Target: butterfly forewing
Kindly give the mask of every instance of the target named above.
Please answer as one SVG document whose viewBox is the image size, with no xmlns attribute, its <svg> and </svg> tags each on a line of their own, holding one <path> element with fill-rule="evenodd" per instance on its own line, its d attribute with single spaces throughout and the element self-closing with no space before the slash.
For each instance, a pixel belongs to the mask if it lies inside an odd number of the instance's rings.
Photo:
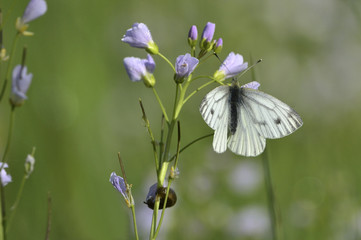
<svg viewBox="0 0 361 240">
<path fill-rule="evenodd" d="M 228 108 L 229 86 L 220 86 L 213 90 L 205 96 L 201 103 L 200 107 L 200 111 L 202 116 L 205 121 L 211 128 L 215 130 L 213 141 L 213 147 L 216 152 L 219 153 L 226 151 L 227 145 L 228 120 L 229 109 Z"/>
<path fill-rule="evenodd" d="M 200 111 L 202 116 L 204 120 L 208 125 L 210 127 L 213 129 L 217 129 L 218 125 L 224 118 L 228 119 L 228 105 L 229 87 L 227 86 L 221 86 L 214 89 L 205 96 L 202 101 L 200 107 Z"/>
<path fill-rule="evenodd" d="M 257 90 L 245 88 L 240 88 L 242 99 L 242 103 L 241 108 L 245 109 L 251 117 L 251 121 L 261 136 L 272 139 L 276 138 L 280 138 L 288 135 L 297 130 L 303 124 L 302 120 L 298 114 L 290 107 L 286 104 L 274 97 L 263 92 Z"/>
</svg>

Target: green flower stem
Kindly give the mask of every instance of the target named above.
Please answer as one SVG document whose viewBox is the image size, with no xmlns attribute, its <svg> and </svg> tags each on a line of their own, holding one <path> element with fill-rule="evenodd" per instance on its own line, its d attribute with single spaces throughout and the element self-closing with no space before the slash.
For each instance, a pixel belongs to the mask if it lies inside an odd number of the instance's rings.
<svg viewBox="0 0 361 240">
<path fill-rule="evenodd" d="M 182 152 L 195 143 L 205 138 L 210 137 L 214 135 L 214 133 L 210 133 L 212 134 L 208 134 L 198 138 L 192 141 L 182 148 L 180 149 L 179 153 L 181 153 Z M 177 154 L 176 154 L 172 156 L 169 161 L 171 161 L 177 157 Z"/>
<path fill-rule="evenodd" d="M 0 185 L 1 203 L 1 222 L 2 230 L 1 234 L 2 236 L 2 240 L 6 240 L 7 239 L 6 232 L 6 212 L 5 199 L 4 186 L 2 185 L 1 176 L 0 178 Z"/>
<path fill-rule="evenodd" d="M 160 230 L 160 228 L 162 224 L 168 199 L 170 187 L 172 182 L 174 178 L 174 175 L 171 175 L 168 180 L 168 185 L 167 187 L 165 199 L 162 208 L 163 206 L 162 213 L 154 236 L 154 240 L 156 238 Z M 179 157 L 180 151 L 180 143 L 181 137 L 180 124 L 178 120 L 178 131 L 177 150 L 176 157 L 173 168 L 175 172 L 176 171 Z"/>
<path fill-rule="evenodd" d="M 15 106 L 13 105 L 11 105 L 11 110 L 10 114 L 9 127 L 8 136 L 6 145 L 2 158 L 1 162 L 3 162 L 2 167 L 1 165 L 0 171 L 4 168 L 5 164 L 7 161 L 6 157 L 10 148 L 11 139 L 12 135 L 14 119 L 15 111 Z"/>
<path fill-rule="evenodd" d="M 49 240 L 50 236 L 51 224 L 51 214 L 52 212 L 51 199 L 52 201 L 51 196 L 49 191 L 48 193 L 48 197 L 47 201 L 48 205 L 47 214 L 47 221 L 46 225 L 45 240 Z"/>
<path fill-rule="evenodd" d="M 171 62 L 163 55 L 159 52 L 158 55 L 159 56 L 164 60 L 170 65 L 174 72 L 176 72 L 175 69 L 175 68 Z"/>
<path fill-rule="evenodd" d="M 131 206 L 131 207 L 133 218 L 134 231 L 136 239 L 136 240 L 140 240 L 139 239 L 138 233 L 136 220 L 135 209 L 134 205 Z"/>
<path fill-rule="evenodd" d="M 162 115 L 161 122 L 160 138 L 159 145 L 159 161 L 161 161 L 163 155 L 164 149 L 164 141 L 163 143 L 164 137 L 164 115 Z M 157 175 L 158 177 L 158 172 L 160 168 L 160 162 L 158 162 L 158 166 L 156 167 Z"/>
<path fill-rule="evenodd" d="M 2 224 L 0 224 L 0 240 L 3 240 L 4 238 L 4 229 Z M 2 214 L 0 214 L 0 222 L 2 222 Z M 0 203 L 0 210 L 2 213 L 2 206 Z M 0 193 L 1 195 L 1 190 Z"/>
<path fill-rule="evenodd" d="M 145 124 L 148 131 L 149 136 L 150 136 L 153 149 L 154 158 L 155 162 L 156 169 L 158 172 L 159 166 L 158 157 L 157 155 L 156 142 L 152 131 L 150 127 L 150 123 L 146 115 L 141 99 L 139 99 L 139 101 L 143 116 L 143 120 Z"/>
<path fill-rule="evenodd" d="M 152 87 L 153 92 L 155 95 L 160 106 L 166 121 L 169 122 L 168 116 L 164 107 L 162 103 L 161 99 L 160 99 L 158 94 L 154 87 Z"/>
<path fill-rule="evenodd" d="M 157 221 L 158 213 L 160 202 L 160 201 L 159 197 L 156 197 L 156 201 L 155 201 L 153 214 L 151 230 L 150 239 L 155 239 L 154 235 L 156 230 Z"/>
<path fill-rule="evenodd" d="M 167 189 L 164 203 L 162 207 L 163 207 L 163 208 L 159 222 L 156 230 L 154 234 L 153 239 L 155 240 L 160 230 L 160 226 L 161 227 L 165 212 L 165 208 L 167 203 L 169 192 L 170 186 L 172 182 L 173 179 L 169 179 Z M 158 212 L 158 209 L 157 210 Z"/>
<path fill-rule="evenodd" d="M 272 234 L 272 240 L 278 240 L 277 233 L 278 224 L 277 219 L 274 193 L 272 184 L 269 163 L 268 158 L 267 149 L 266 147 L 262 156 L 262 162 L 263 164 L 265 184 L 267 193 L 268 206 L 270 218 Z"/>
<path fill-rule="evenodd" d="M 170 124 L 168 129 L 168 133 L 165 146 L 165 151 L 164 151 L 162 159 L 161 164 L 162 165 L 159 172 L 158 173 L 157 179 L 158 183 L 158 187 L 163 186 L 163 185 L 168 167 L 170 162 L 169 162 L 167 158 L 169 153 L 170 145 L 175 123 L 177 121 L 173 120 L 172 120 Z"/>
<path fill-rule="evenodd" d="M 21 35 L 19 32 L 18 32 L 15 37 L 13 43 L 9 56 L 9 58 L 6 72 L 5 77 L 5 79 L 1 89 L 0 98 L 0 103 L 4 95 L 6 88 L 8 80 L 10 77 L 10 71 L 12 63 L 14 52 L 15 54 L 16 45 L 17 41 Z"/>
<path fill-rule="evenodd" d="M 6 240 L 6 223 L 7 225 L 6 218 L 5 197 L 4 185 L 3 187 L 2 182 L 1 176 L 0 174 L 0 184 L 1 204 L 1 221 L 3 238 L 1 239 Z M 14 107 L 12 104 L 11 109 L 9 124 L 9 129 L 7 141 L 5 149 L 3 154 L 2 161 L 2 165 L 0 169 L 0 171 L 4 168 L 5 164 L 7 161 L 6 157 L 10 147 L 12 133 L 14 120 L 15 105 Z"/>
<path fill-rule="evenodd" d="M 6 229 L 6 233 L 8 233 L 11 226 L 12 221 L 15 215 L 17 208 L 18 205 L 21 198 L 24 186 L 27 178 L 25 173 L 22 179 L 22 181 L 18 192 L 17 197 L 13 205 L 10 209 L 11 212 L 9 217 L 8 224 Z"/>
<path fill-rule="evenodd" d="M 183 103 L 186 91 L 190 84 L 192 82 L 190 78 L 185 82 L 185 83 L 182 89 L 181 90 L 177 106 L 176 105 L 174 116 L 173 118 L 175 121 L 178 117 L 182 108 L 184 103 Z"/>
<path fill-rule="evenodd" d="M 197 88 L 197 89 L 187 96 L 188 97 L 184 99 L 183 104 L 185 104 L 192 96 L 205 87 L 217 81 L 215 80 L 211 80 L 213 81 L 210 81 L 204 84 Z"/>
<path fill-rule="evenodd" d="M 192 47 L 191 50 L 191 56 L 194 57 L 195 57 L 195 47 Z"/>
</svg>

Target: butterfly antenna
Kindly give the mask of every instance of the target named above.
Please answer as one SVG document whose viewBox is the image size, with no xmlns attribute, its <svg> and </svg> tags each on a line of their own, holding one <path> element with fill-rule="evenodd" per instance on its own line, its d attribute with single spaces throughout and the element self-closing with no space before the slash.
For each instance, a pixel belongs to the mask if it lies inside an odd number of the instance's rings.
<svg viewBox="0 0 361 240">
<path fill-rule="evenodd" d="M 239 76 L 240 78 L 242 76 L 256 65 L 261 62 L 262 62 L 262 59 L 259 59 L 258 61 L 250 66 L 242 72 Z"/>
</svg>

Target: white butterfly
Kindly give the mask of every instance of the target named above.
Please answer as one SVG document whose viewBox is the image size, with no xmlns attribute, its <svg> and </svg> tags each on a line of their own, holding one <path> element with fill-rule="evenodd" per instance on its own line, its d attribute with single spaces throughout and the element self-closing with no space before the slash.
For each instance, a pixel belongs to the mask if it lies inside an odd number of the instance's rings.
<svg viewBox="0 0 361 240">
<path fill-rule="evenodd" d="M 260 85 L 258 82 L 252 82 L 240 87 L 236 81 L 232 82 L 231 86 L 227 85 L 220 86 L 214 89 L 205 96 L 202 101 L 200 107 L 200 112 L 207 125 L 215 130 L 213 141 L 213 148 L 218 153 L 222 153 L 226 151 L 227 147 L 236 154 L 246 156 L 256 156 L 260 154 L 264 151 L 266 143 L 266 138 L 273 139 L 284 137 L 296 131 L 303 123 L 301 117 L 290 107 L 286 104 L 272 96 L 257 90 Z"/>
</svg>

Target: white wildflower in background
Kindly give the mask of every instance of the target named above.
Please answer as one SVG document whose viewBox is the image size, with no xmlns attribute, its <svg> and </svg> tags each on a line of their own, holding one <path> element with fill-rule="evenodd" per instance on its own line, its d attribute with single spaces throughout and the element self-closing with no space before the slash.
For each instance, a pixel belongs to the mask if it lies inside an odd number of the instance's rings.
<svg viewBox="0 0 361 240">
<path fill-rule="evenodd" d="M 12 182 L 12 178 L 10 174 L 7 174 L 6 170 L 4 169 L 9 167 L 7 163 L 5 163 L 3 168 L 3 163 L 0 163 L 0 168 L 2 168 L 0 173 L 1 175 L 1 182 L 3 186 L 5 186 L 10 182 Z"/>
<path fill-rule="evenodd" d="M 33 171 L 34 170 L 35 158 L 30 154 L 28 154 L 26 158 L 25 162 L 24 166 L 25 165 L 26 178 L 28 178 Z"/>
</svg>

